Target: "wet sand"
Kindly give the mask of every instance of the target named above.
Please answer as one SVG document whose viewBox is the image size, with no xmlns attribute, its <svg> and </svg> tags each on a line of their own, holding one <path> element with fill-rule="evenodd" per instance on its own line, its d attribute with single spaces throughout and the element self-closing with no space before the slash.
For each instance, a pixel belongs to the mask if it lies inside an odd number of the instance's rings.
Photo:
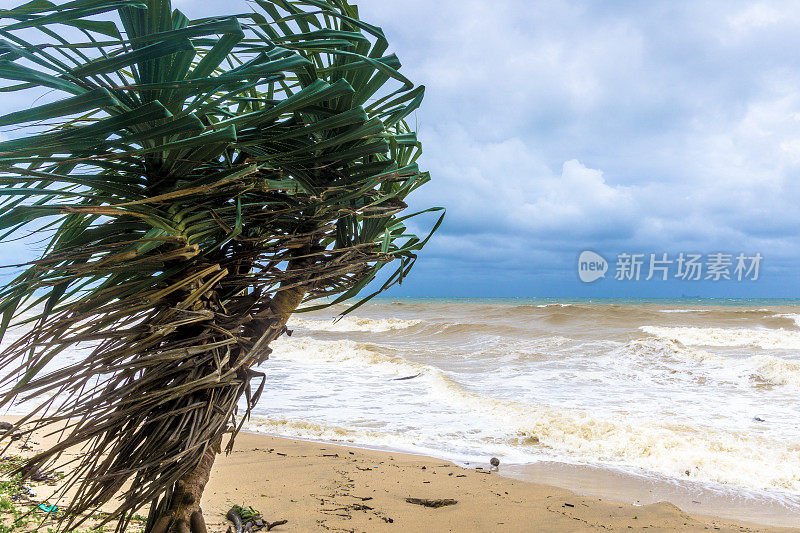
<svg viewBox="0 0 800 533">
<path fill-rule="evenodd" d="M 510 465 L 503 469 L 502 475 L 526 481 L 547 484 L 573 491 L 579 494 L 640 505 L 668 501 L 692 514 L 715 516 L 765 525 L 791 527 L 797 527 L 800 522 L 800 506 L 778 497 L 755 493 L 747 494 L 738 489 L 721 486 L 714 487 L 689 479 L 681 480 L 631 473 L 602 467 L 543 461 L 534 464 Z"/>
</svg>

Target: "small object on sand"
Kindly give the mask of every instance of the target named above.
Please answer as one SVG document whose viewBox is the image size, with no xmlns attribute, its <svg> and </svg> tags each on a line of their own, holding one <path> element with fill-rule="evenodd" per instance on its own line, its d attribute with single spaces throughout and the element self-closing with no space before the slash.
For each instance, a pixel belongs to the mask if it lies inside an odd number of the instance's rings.
<svg viewBox="0 0 800 533">
<path fill-rule="evenodd" d="M 410 498 L 406 498 L 406 502 L 414 504 L 421 505 L 427 507 L 436 508 L 458 504 L 457 500 L 453 499 L 434 499 L 414 498 L 408 497 Z"/>
<path fill-rule="evenodd" d="M 759 422 L 763 422 L 766 420 L 758 416 L 756 416 L 752 419 L 755 421 Z"/>
<path fill-rule="evenodd" d="M 0 421 L 0 430 L 5 431 L 7 431 L 13 429 L 13 424 L 4 421 Z"/>
<path fill-rule="evenodd" d="M 496 457 L 492 457 L 490 460 L 490 465 L 495 469 L 499 469 L 500 460 Z"/>
<path fill-rule="evenodd" d="M 38 508 L 46 513 L 57 513 L 58 511 L 58 507 L 54 505 L 39 504 Z"/>
</svg>

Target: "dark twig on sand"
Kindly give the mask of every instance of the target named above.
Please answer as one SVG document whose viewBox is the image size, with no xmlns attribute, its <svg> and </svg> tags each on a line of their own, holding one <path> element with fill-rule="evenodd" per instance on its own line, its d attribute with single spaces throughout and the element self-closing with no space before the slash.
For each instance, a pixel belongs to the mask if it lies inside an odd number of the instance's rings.
<svg viewBox="0 0 800 533">
<path fill-rule="evenodd" d="M 408 497 L 410 498 L 406 498 L 406 502 L 414 504 L 421 505 L 427 507 L 436 508 L 458 504 L 457 500 L 453 499 L 430 499 L 414 498 Z"/>
<path fill-rule="evenodd" d="M 284 525 L 284 524 L 288 523 L 288 520 L 280 520 L 275 522 L 267 523 L 266 526 L 266 530 L 269 531 L 273 528 L 280 525 Z"/>
</svg>

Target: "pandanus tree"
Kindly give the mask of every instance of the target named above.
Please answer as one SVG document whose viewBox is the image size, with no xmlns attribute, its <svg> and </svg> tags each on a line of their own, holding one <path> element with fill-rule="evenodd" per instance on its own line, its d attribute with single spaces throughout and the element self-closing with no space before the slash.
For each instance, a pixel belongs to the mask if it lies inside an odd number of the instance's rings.
<svg viewBox="0 0 800 533">
<path fill-rule="evenodd" d="M 147 531 L 205 531 L 200 499 L 216 454 L 228 448 L 265 388 L 264 376 L 253 368 L 268 359 L 271 342 L 283 334 L 290 314 L 359 297 L 354 306 L 404 278 L 426 241 L 407 231 L 404 198 L 431 178 L 415 164 L 422 148 L 405 120 L 419 105 L 425 91 L 404 77 L 381 29 L 360 20 L 356 7 L 343 0 L 256 0 L 251 13 L 192 20 L 164 0 L 78 0 L 56 5 L 47 0 L 36 0 L 0 13 L 0 91 L 30 94 L 26 107 L 0 117 L 7 141 L 0 142 L 0 241 L 27 235 L 46 236 L 39 259 L 17 266 L 16 276 L 0 291 L 0 335 L 16 325 L 21 332 L 0 353 L 0 403 L 5 406 L 24 400 L 37 405 L 18 423 L 24 432 L 45 428 L 62 431 L 58 444 L 30 458 L 22 473 L 58 465 L 64 451 L 80 447 L 64 486 L 74 494 L 65 510 L 69 528 L 106 502 L 116 502 L 110 517 L 124 530 L 134 512 L 150 504 Z M 388 264 L 388 274 L 375 277 Z"/>
</svg>

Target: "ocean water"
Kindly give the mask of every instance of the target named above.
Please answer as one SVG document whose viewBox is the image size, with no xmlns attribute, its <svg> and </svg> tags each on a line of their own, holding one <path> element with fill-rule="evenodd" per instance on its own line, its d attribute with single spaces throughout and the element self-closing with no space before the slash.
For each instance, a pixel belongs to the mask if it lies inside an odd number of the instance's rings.
<svg viewBox="0 0 800 533">
<path fill-rule="evenodd" d="M 800 301 L 692 301 L 384 300 L 371 302 L 340 319 L 333 319 L 344 307 L 297 315 L 289 323 L 294 335 L 277 340 L 272 357 L 259 368 L 267 375 L 267 387 L 249 428 L 273 434 L 419 452 L 463 462 L 483 462 L 495 455 L 506 465 L 547 461 L 603 467 L 671 480 L 689 481 L 727 490 L 778 499 L 795 508 L 800 499 Z"/>
<path fill-rule="evenodd" d="M 377 299 L 336 320 L 344 306 L 295 315 L 288 324 L 293 333 L 274 342 L 272 357 L 258 368 L 266 374 L 266 389 L 246 428 L 270 434 L 427 454 L 460 462 L 486 463 L 489 457 L 498 456 L 504 465 L 565 463 L 700 486 L 778 503 L 800 516 L 800 301 L 693 300 L 613 301 Z M 61 354 L 55 366 L 85 355 L 78 350 Z"/>
</svg>

